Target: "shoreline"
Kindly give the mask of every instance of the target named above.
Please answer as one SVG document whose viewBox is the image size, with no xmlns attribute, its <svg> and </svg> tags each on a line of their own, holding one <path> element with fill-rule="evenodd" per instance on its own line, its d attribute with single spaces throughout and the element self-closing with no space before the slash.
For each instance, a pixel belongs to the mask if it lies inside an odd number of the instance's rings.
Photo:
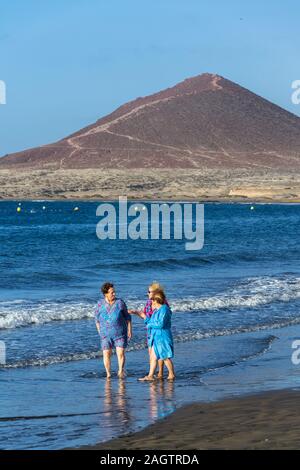
<svg viewBox="0 0 300 470">
<path fill-rule="evenodd" d="M 241 396 L 210 403 L 196 403 L 181 407 L 169 416 L 149 426 L 141 431 L 95 445 L 80 447 L 76 450 L 209 450 L 213 449 L 236 450 L 253 450 L 298 449 L 300 444 L 300 418 L 298 414 L 300 389 L 286 389 Z"/>
<path fill-rule="evenodd" d="M 187 201 L 234 203 L 300 203 L 300 172 L 286 173 L 270 170 L 241 169 L 237 170 L 185 170 L 149 169 L 137 169 L 130 170 L 114 169 L 49 170 L 44 169 L 28 171 L 14 170 L 0 170 L 0 201 L 24 200 L 77 201 L 109 201 L 118 200 L 119 196 L 127 196 L 130 201 Z"/>
<path fill-rule="evenodd" d="M 153 199 L 137 197 L 128 197 L 127 201 L 134 203 L 140 202 L 149 203 L 183 203 L 215 204 L 242 204 L 249 205 L 254 204 L 258 205 L 273 204 L 292 204 L 296 205 L 300 204 L 300 199 L 284 199 L 286 198 L 279 199 L 275 198 L 271 199 L 255 199 L 233 198 L 221 198 L 217 199 L 213 198 L 200 198 L 197 200 L 193 197 L 183 199 L 181 198 L 163 198 L 161 199 L 157 198 Z M 101 203 L 103 202 L 118 203 L 118 198 L 84 198 L 86 197 L 78 198 L 74 197 L 66 198 L 47 198 L 43 199 L 37 198 L 18 198 L 14 197 L 8 198 L 0 198 L 0 202 L 32 202 L 36 203 L 43 202 L 81 202 L 85 203 L 92 202 L 97 202 Z"/>
</svg>

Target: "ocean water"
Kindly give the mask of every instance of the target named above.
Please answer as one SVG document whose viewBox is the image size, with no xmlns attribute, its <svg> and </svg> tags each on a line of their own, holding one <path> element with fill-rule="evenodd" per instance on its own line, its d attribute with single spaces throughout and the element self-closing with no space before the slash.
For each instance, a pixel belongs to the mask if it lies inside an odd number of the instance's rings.
<svg viewBox="0 0 300 470">
<path fill-rule="evenodd" d="M 0 449 L 54 449 L 91 444 L 136 430 L 172 412 L 178 407 L 194 401 L 206 401 L 263 390 L 298 386 L 300 366 L 292 365 L 292 340 L 300 338 L 300 205 L 268 204 L 246 204 L 205 203 L 205 244 L 201 251 L 185 251 L 185 240 L 99 240 L 96 235 L 98 202 L 56 202 L 42 201 L 12 202 L 0 202 L 0 340 L 6 344 L 6 364 L 0 367 Z M 127 379 L 120 382 L 115 376 L 110 384 L 106 381 L 93 317 L 100 286 L 106 280 L 115 282 L 118 296 L 124 299 L 130 308 L 145 304 L 148 284 L 155 279 L 164 285 L 173 313 L 173 332 L 175 340 L 175 363 L 177 378 L 175 383 L 140 384 L 137 379 L 147 371 L 147 355 L 144 324 L 134 316 L 134 335 L 127 353 Z"/>
</svg>

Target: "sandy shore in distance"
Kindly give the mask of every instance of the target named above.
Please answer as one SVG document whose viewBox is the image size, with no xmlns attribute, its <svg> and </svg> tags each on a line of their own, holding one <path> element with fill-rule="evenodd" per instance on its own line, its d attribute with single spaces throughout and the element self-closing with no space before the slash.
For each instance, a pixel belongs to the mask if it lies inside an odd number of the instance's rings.
<svg viewBox="0 0 300 470">
<path fill-rule="evenodd" d="M 230 399 L 215 403 L 207 404 L 194 404 L 182 408 L 173 414 L 140 432 L 97 445 L 81 448 L 92 450 L 130 450 L 134 449 L 149 450 L 186 450 L 223 449 L 300 449 L 300 424 L 299 407 L 300 391 L 285 390 L 287 391 L 268 392 L 252 396 Z"/>
<path fill-rule="evenodd" d="M 125 195 L 130 199 L 153 200 L 176 200 L 223 201 L 300 202 L 300 173 L 285 174 L 263 169 L 255 170 L 251 169 L 239 170 L 169 170 L 154 169 L 134 170 L 91 169 L 85 170 L 48 170 L 44 169 L 35 171 L 7 170 L 0 170 L 0 200 L 30 199 L 52 199 L 61 200 L 65 199 L 82 200 L 115 200 L 121 195 Z"/>
</svg>

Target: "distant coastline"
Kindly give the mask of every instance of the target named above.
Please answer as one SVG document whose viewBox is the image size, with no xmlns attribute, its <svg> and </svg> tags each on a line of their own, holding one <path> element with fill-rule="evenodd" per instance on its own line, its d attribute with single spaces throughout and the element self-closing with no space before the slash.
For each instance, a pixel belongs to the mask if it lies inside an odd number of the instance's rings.
<svg viewBox="0 0 300 470">
<path fill-rule="evenodd" d="M 179 201 L 255 203 L 300 203 L 300 171 L 289 172 L 270 170 L 236 169 L 232 170 L 194 169 L 181 170 L 177 169 L 144 169 L 128 170 L 112 169 L 104 170 L 100 169 L 36 170 L 0 170 L 0 200 L 40 200 L 109 201 L 118 200 L 119 196 L 127 196 L 128 200 L 159 201 Z"/>
</svg>

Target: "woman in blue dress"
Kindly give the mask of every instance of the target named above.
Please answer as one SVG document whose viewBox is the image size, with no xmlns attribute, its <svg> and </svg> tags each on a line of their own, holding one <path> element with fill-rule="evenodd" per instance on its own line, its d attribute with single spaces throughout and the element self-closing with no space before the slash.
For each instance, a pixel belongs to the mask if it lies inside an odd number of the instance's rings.
<svg viewBox="0 0 300 470">
<path fill-rule="evenodd" d="M 105 283 L 101 288 L 104 298 L 99 301 L 95 312 L 95 320 L 97 329 L 100 336 L 103 355 L 103 360 L 106 371 L 107 378 L 111 378 L 111 360 L 112 350 L 115 346 L 118 359 L 119 370 L 118 375 L 119 378 L 124 378 L 125 374 L 125 350 L 132 335 L 132 326 L 131 317 L 128 312 L 125 302 L 121 299 L 117 299 L 114 287 L 114 285 L 110 283 Z"/>
<path fill-rule="evenodd" d="M 172 313 L 168 304 L 166 304 L 166 299 L 163 291 L 158 290 L 153 293 L 152 302 L 153 313 L 151 317 L 149 317 L 143 312 L 138 312 L 137 315 L 144 319 L 148 329 L 148 345 L 150 349 L 150 369 L 148 375 L 140 379 L 142 381 L 150 381 L 154 380 L 154 376 L 158 360 L 163 360 L 169 372 L 168 380 L 174 380 L 175 378 L 174 366 L 172 360 L 174 353 L 173 339 L 171 329 L 171 321 Z"/>
<path fill-rule="evenodd" d="M 159 290 L 160 291 L 164 293 L 164 290 L 160 283 L 156 282 L 153 282 L 149 285 L 147 295 L 148 293 L 148 299 L 145 306 L 143 310 L 143 312 L 146 316 L 146 317 L 150 318 L 153 314 L 152 299 L 154 292 Z M 162 360 L 158 360 L 158 372 L 157 377 L 158 379 L 162 379 L 164 374 L 164 361 Z M 151 346 L 149 346 L 150 335 L 149 334 L 148 327 L 147 330 L 147 342 L 149 354 L 149 363 L 151 359 Z M 129 310 L 129 312 L 132 316 L 132 314 L 139 315 L 139 311 L 135 310 Z M 166 303 L 168 306 L 168 303 L 166 299 Z"/>
</svg>

